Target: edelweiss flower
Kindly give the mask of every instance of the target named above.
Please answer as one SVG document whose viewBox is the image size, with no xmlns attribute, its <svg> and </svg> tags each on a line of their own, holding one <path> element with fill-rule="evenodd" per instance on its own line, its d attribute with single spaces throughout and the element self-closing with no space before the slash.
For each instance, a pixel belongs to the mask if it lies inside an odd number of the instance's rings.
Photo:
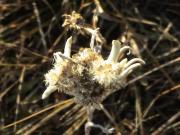
<svg viewBox="0 0 180 135">
<path fill-rule="evenodd" d="M 99 108 L 100 104 L 104 98 L 104 95 L 112 91 L 117 90 L 124 86 L 127 80 L 128 75 L 134 70 L 139 67 L 146 62 L 139 58 L 135 58 L 129 61 L 125 58 L 119 61 L 119 56 L 127 51 L 131 51 L 131 47 L 127 46 L 121 46 L 121 43 L 117 40 L 112 40 L 112 48 L 109 56 L 105 61 L 100 54 L 94 51 L 90 48 L 85 48 L 81 49 L 77 54 L 74 54 L 71 58 L 71 52 L 72 36 L 67 41 L 65 45 L 64 54 L 58 52 L 54 53 L 55 62 L 52 69 L 45 75 L 45 80 L 47 88 L 42 96 L 43 99 L 49 96 L 53 92 L 57 90 L 64 93 L 74 96 L 75 101 L 83 105 L 91 105 L 95 107 L 95 108 Z"/>
</svg>

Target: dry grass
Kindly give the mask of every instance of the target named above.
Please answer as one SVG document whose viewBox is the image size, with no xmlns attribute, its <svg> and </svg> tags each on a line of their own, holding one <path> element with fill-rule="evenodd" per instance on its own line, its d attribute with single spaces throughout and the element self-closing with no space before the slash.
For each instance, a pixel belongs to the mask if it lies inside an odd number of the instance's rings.
<svg viewBox="0 0 180 135">
<path fill-rule="evenodd" d="M 62 15 L 70 13 L 74 10 L 80 13 L 84 18 L 88 24 L 95 28 L 99 27 L 101 33 L 106 40 L 103 46 L 103 56 L 107 57 L 110 51 L 112 39 L 120 39 L 124 41 L 129 42 L 133 49 L 134 55 L 141 57 L 146 61 L 146 65 L 140 70 L 130 77 L 126 87 L 108 96 L 103 103 L 105 108 L 101 111 L 95 111 L 93 117 L 94 122 L 102 125 L 107 128 L 112 127 L 116 128 L 114 134 L 131 135 L 139 134 L 142 135 L 156 135 L 163 134 L 167 135 L 171 134 L 175 135 L 180 132 L 180 109 L 178 103 L 180 96 L 180 59 L 179 55 L 180 47 L 180 33 L 179 28 L 180 14 L 179 10 L 180 4 L 179 0 L 167 1 L 169 0 L 161 1 L 154 0 L 148 1 L 132 1 L 108 0 L 104 1 L 100 0 L 82 0 L 74 1 L 66 0 L 62 1 L 54 0 L 29 0 L 23 1 L 3 0 L 0 4 L 0 76 L 0 133 L 4 135 L 21 134 L 40 134 L 57 135 L 62 134 L 66 135 L 77 134 L 77 135 L 84 134 L 84 124 L 87 119 L 86 111 L 83 107 L 74 104 L 72 99 L 66 95 L 59 93 L 54 93 L 49 99 L 42 101 L 41 96 L 45 89 L 44 82 L 44 74 L 51 68 L 52 58 L 52 53 L 63 49 L 66 39 L 72 34 L 77 38 L 73 46 L 73 53 L 77 52 L 80 47 L 89 47 L 90 36 L 85 35 L 85 33 L 76 34 L 61 27 L 63 20 Z M 100 130 L 93 128 L 91 134 L 102 134 Z"/>
</svg>

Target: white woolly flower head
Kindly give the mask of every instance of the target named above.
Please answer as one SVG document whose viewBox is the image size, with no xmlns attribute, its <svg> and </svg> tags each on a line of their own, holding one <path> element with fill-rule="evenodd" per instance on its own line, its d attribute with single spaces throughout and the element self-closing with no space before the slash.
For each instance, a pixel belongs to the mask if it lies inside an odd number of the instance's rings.
<svg viewBox="0 0 180 135">
<path fill-rule="evenodd" d="M 109 56 L 107 60 L 102 61 L 98 63 L 95 63 L 94 68 L 94 79 L 100 83 L 100 84 L 105 86 L 107 87 L 113 84 L 113 85 L 122 86 L 124 85 L 124 81 L 126 81 L 127 76 L 136 68 L 140 66 L 145 63 L 142 59 L 138 58 L 135 58 L 129 61 L 128 62 L 127 58 L 123 59 L 119 62 L 118 61 L 119 56 L 123 54 L 126 51 L 131 51 L 131 47 L 127 46 L 122 47 L 120 42 L 117 40 L 113 40 L 112 43 L 112 48 Z"/>
<path fill-rule="evenodd" d="M 45 83 L 47 87 L 47 88 L 44 93 L 43 92 L 42 99 L 43 99 L 47 98 L 50 94 L 56 90 L 58 90 L 58 86 L 57 86 L 59 79 L 60 81 L 61 75 L 62 75 L 64 70 L 63 71 L 64 67 L 67 67 L 68 63 L 67 61 L 62 58 L 62 56 L 68 57 L 69 59 L 71 52 L 71 47 L 72 41 L 72 37 L 70 37 L 67 41 L 65 45 L 64 54 L 60 53 L 62 52 L 57 52 L 53 54 L 54 58 L 54 62 L 53 67 L 52 69 L 48 71 L 49 72 L 45 74 Z"/>
<path fill-rule="evenodd" d="M 72 36 L 67 41 L 65 45 L 64 53 L 58 52 L 54 53 L 54 58 L 55 62 L 52 69 L 45 75 L 45 80 L 47 88 L 42 96 L 43 99 L 49 96 L 53 92 L 57 90 L 73 96 L 78 103 L 85 105 L 93 105 L 97 107 L 100 102 L 102 102 L 104 95 L 109 92 L 113 91 L 122 87 L 125 85 L 128 75 L 135 69 L 145 63 L 141 58 L 136 58 L 129 60 L 126 58 L 119 60 L 119 56 L 123 55 L 127 51 L 131 51 L 131 47 L 127 46 L 123 46 L 118 40 L 112 40 L 112 48 L 109 56 L 105 61 L 101 55 L 90 48 L 86 48 L 80 49 L 80 51 L 71 57 L 71 52 Z"/>
</svg>

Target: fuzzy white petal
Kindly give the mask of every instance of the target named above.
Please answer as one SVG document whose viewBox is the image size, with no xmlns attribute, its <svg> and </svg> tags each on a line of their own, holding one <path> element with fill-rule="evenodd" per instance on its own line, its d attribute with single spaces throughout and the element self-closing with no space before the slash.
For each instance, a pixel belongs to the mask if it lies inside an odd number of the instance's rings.
<svg viewBox="0 0 180 135">
<path fill-rule="evenodd" d="M 113 40 L 112 43 L 112 48 L 109 56 L 107 60 L 109 62 L 117 62 L 119 55 L 119 51 L 121 47 L 121 45 L 119 41 L 117 40 Z"/>
<path fill-rule="evenodd" d="M 64 50 L 64 54 L 66 57 L 70 57 L 71 53 L 72 40 L 72 36 L 68 38 L 66 42 Z"/>
<path fill-rule="evenodd" d="M 48 86 L 47 88 L 42 95 L 42 99 L 43 99 L 47 98 L 50 94 L 57 90 L 56 86 Z"/>
</svg>

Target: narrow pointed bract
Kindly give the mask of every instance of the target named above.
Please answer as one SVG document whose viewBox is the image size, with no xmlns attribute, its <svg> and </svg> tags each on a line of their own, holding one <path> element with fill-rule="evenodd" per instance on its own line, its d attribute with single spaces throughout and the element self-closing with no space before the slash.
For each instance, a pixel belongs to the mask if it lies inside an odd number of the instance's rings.
<svg viewBox="0 0 180 135">
<path fill-rule="evenodd" d="M 66 57 L 70 57 L 71 53 L 71 49 L 72 41 L 72 35 L 71 37 L 67 39 L 64 50 L 64 54 Z"/>
<path fill-rule="evenodd" d="M 112 43 L 112 48 L 109 56 L 107 60 L 109 62 L 117 62 L 120 50 L 121 46 L 120 42 L 117 40 L 113 40 Z"/>
</svg>

